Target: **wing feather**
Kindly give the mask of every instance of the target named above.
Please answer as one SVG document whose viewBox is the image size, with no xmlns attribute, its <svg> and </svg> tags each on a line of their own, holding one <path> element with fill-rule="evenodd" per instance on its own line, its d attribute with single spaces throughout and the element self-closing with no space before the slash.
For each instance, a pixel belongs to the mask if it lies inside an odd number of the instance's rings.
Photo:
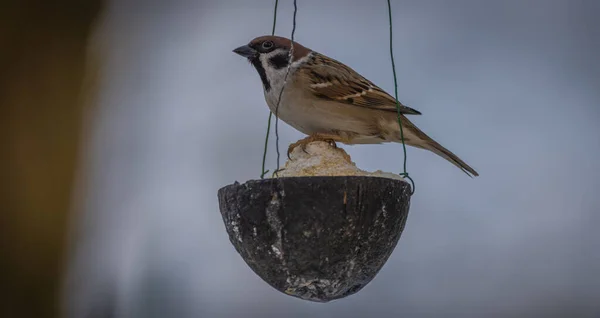
<svg viewBox="0 0 600 318">
<path fill-rule="evenodd" d="M 307 80 L 312 93 L 318 98 L 329 100 L 335 100 L 347 104 L 361 107 L 365 107 L 379 110 L 396 112 L 396 100 L 391 96 L 380 88 L 350 68 L 337 61 L 315 52 L 313 52 L 311 58 L 313 60 L 307 63 L 311 67 L 301 67 L 297 70 Z M 421 115 L 419 111 L 399 103 L 401 113 L 407 115 Z"/>
</svg>

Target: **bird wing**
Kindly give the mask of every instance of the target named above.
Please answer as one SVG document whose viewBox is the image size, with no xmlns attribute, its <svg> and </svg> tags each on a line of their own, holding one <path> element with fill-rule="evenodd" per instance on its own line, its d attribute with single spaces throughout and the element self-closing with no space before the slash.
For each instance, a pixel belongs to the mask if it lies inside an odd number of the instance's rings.
<svg viewBox="0 0 600 318">
<path fill-rule="evenodd" d="M 301 70 L 308 82 L 310 89 L 316 98 L 327 100 L 335 100 L 346 104 L 380 110 L 397 112 L 396 104 L 396 100 L 391 96 L 380 88 L 347 66 L 337 61 L 315 52 L 313 52 L 314 63 L 310 63 L 310 67 L 306 67 Z M 399 102 L 400 113 L 411 115 L 422 115 L 419 111 L 404 105 Z"/>
</svg>

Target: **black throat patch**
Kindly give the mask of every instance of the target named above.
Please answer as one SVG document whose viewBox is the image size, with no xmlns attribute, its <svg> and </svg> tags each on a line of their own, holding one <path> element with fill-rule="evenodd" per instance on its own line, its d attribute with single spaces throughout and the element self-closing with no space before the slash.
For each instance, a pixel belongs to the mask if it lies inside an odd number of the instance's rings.
<svg viewBox="0 0 600 318">
<path fill-rule="evenodd" d="M 271 86 L 268 79 L 266 75 L 266 72 L 259 58 L 257 57 L 251 60 L 252 65 L 256 68 L 257 72 L 258 72 L 264 87 L 265 91 L 269 91 L 271 88 Z"/>
</svg>

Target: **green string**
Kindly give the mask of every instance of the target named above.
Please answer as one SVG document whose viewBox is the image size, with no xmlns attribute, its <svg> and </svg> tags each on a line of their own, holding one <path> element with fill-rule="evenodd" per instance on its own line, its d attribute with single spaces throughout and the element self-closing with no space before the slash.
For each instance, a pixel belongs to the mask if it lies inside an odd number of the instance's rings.
<svg viewBox="0 0 600 318">
<path fill-rule="evenodd" d="M 294 38 L 296 29 L 297 5 L 297 1 L 293 0 L 294 11 L 293 12 L 293 25 L 290 39 L 291 43 L 288 59 L 288 64 L 286 73 L 283 81 L 283 85 L 279 93 L 275 111 L 275 129 L 276 141 L 277 167 L 273 175 L 277 175 L 278 172 L 281 171 L 280 166 L 280 161 L 279 138 L 278 125 L 279 119 L 278 112 L 283 92 L 286 86 L 288 77 L 291 69 L 293 57 L 294 47 Z"/>
<path fill-rule="evenodd" d="M 268 147 L 268 143 L 271 125 L 271 121 L 273 113 L 269 112 L 267 129 L 266 134 L 265 140 L 264 147 L 262 162 L 262 170 L 260 178 L 263 179 L 265 175 L 269 172 L 269 170 L 265 170 L 266 163 L 266 159 Z M 278 0 L 275 0 L 275 3 L 273 15 L 273 23 L 271 36 L 275 34 L 277 15 L 278 4 Z"/>
<path fill-rule="evenodd" d="M 397 118 L 398 124 L 400 128 L 401 139 L 403 148 L 404 155 L 403 166 L 403 173 L 400 173 L 401 176 L 410 180 L 411 184 L 412 184 L 411 195 L 415 193 L 415 184 L 413 180 L 409 175 L 407 171 L 407 155 L 402 123 L 401 120 L 400 104 L 398 100 L 398 90 L 397 77 L 395 68 L 395 64 L 393 50 L 393 35 L 392 18 L 391 5 L 390 0 L 387 0 L 388 9 L 389 25 L 389 33 L 390 53 L 393 75 L 394 81 L 395 95 L 397 114 Z"/>
</svg>

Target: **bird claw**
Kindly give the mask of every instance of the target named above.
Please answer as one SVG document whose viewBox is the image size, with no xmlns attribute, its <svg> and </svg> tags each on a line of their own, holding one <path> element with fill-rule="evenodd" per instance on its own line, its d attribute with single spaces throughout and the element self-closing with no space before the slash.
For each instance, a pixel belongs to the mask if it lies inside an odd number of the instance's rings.
<svg viewBox="0 0 600 318">
<path fill-rule="evenodd" d="M 291 158 L 291 154 L 294 148 L 298 146 L 295 142 L 294 144 L 291 144 L 288 148 L 287 152 L 287 156 L 289 160 L 294 160 Z"/>
<path fill-rule="evenodd" d="M 324 141 L 328 142 L 331 147 L 335 149 L 337 149 L 338 148 L 336 142 L 332 139 L 328 139 L 324 140 Z"/>
<path fill-rule="evenodd" d="M 287 155 L 288 159 L 292 160 L 291 155 L 291 154 L 296 147 L 300 146 L 302 151 L 306 153 L 306 154 L 310 154 L 306 151 L 306 148 L 307 144 L 311 142 L 311 137 L 307 137 L 305 138 L 300 140 L 294 143 L 290 144 L 287 151 Z"/>
<path fill-rule="evenodd" d="M 309 153 L 306 149 L 306 148 L 308 144 L 308 141 L 307 143 L 303 143 L 301 146 L 301 149 L 304 153 L 309 154 Z"/>
<path fill-rule="evenodd" d="M 318 135 L 311 135 L 292 144 L 288 147 L 287 155 L 288 159 L 292 160 L 291 155 L 292 151 L 297 147 L 300 146 L 302 151 L 307 154 L 311 154 L 306 150 L 307 145 L 312 142 L 315 141 L 323 141 L 328 143 L 332 148 L 336 149 L 338 148 L 336 143 L 334 139 L 325 137 Z"/>
</svg>

